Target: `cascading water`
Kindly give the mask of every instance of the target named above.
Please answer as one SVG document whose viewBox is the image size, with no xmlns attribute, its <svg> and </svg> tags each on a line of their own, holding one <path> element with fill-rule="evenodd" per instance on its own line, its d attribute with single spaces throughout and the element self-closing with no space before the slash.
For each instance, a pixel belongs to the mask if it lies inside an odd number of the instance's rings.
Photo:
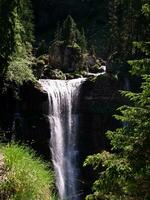
<svg viewBox="0 0 150 200">
<path fill-rule="evenodd" d="M 77 147 L 77 141 L 76 143 L 78 124 L 78 116 L 77 112 L 79 95 L 81 86 L 85 79 L 75 79 L 66 81 L 64 80 L 56 80 L 42 79 L 39 81 L 43 87 L 43 89 L 47 91 L 49 100 L 49 120 L 50 124 L 51 134 L 50 146 L 52 155 L 52 159 L 56 176 L 56 183 L 58 190 L 59 196 L 61 200 L 79 200 L 80 198 L 78 194 L 78 170 L 76 162 L 78 152 Z"/>
</svg>

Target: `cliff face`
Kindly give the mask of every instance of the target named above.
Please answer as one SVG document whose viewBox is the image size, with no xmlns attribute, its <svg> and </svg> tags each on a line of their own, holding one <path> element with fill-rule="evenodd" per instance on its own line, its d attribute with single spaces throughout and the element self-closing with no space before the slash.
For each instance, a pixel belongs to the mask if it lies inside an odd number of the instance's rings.
<svg viewBox="0 0 150 200">
<path fill-rule="evenodd" d="M 46 106 L 44 108 L 44 105 L 47 101 L 48 97 L 47 93 L 42 89 L 40 85 L 38 85 L 34 86 L 32 83 L 28 83 L 23 85 L 20 90 L 19 115 L 15 117 L 15 123 L 16 139 L 24 142 L 32 146 L 39 154 L 43 155 L 46 159 L 50 157 L 49 141 L 50 139 L 50 130 Z"/>
<path fill-rule="evenodd" d="M 121 100 L 118 90 L 120 89 L 120 85 L 118 81 L 107 74 L 98 76 L 94 81 L 88 80 L 83 84 L 81 98 L 79 114 L 80 112 L 80 126 L 79 143 L 79 147 L 81 151 L 81 160 L 83 160 L 86 155 L 100 151 L 108 146 L 105 137 L 104 133 L 109 129 L 115 129 L 118 125 L 112 116 L 115 112 L 116 108 L 120 106 Z M 3 114 L 0 120 L 2 130 L 16 128 L 16 135 L 17 139 L 27 141 L 41 151 L 45 148 L 45 142 L 46 144 L 46 155 L 49 156 L 50 154 L 49 150 L 50 129 L 47 114 L 47 110 L 48 106 L 47 103 L 48 97 L 46 92 L 42 90 L 40 86 L 35 86 L 30 83 L 23 85 L 20 90 L 20 99 L 16 100 L 11 89 L 7 94 L 0 97 L 1 105 L 0 109 Z M 15 127 L 12 126 L 15 121 Z"/>
<path fill-rule="evenodd" d="M 116 114 L 116 109 L 121 105 L 122 99 L 119 92 L 120 84 L 118 80 L 114 78 L 107 74 L 98 76 L 94 82 L 88 80 L 83 86 L 82 91 L 81 107 L 80 109 L 81 121 L 79 137 L 79 148 L 81 175 L 81 179 L 84 184 L 80 186 L 83 187 L 83 191 L 89 192 L 93 181 L 91 177 L 95 177 L 91 168 L 83 168 L 83 163 L 87 155 L 93 154 L 101 151 L 105 149 L 110 149 L 109 141 L 107 139 L 105 134 L 107 130 L 112 130 L 116 129 L 120 125 L 113 117 L 114 114 Z M 88 175 L 91 174 L 91 176 Z"/>
<path fill-rule="evenodd" d="M 83 53 L 78 45 L 79 44 L 65 45 L 64 46 L 64 42 L 61 41 L 53 44 L 50 49 L 49 56 L 49 65 L 59 69 L 63 71 L 64 72 L 77 72 L 83 74 L 80 72 L 89 72 L 96 73 L 101 72 L 104 70 L 101 68 L 102 64 L 103 64 L 101 59 L 96 57 L 96 55 L 86 52 Z"/>
<path fill-rule="evenodd" d="M 113 77 L 112 77 L 107 74 L 103 74 L 103 75 L 98 76 L 94 82 L 90 81 L 85 82 L 84 86 L 83 87 L 83 91 L 81 105 L 81 109 L 80 113 L 82 114 L 83 120 L 84 118 L 86 119 L 82 122 L 85 130 L 84 129 L 83 137 L 88 140 L 89 138 L 89 145 L 91 149 L 92 153 L 95 152 L 99 151 L 107 147 L 107 142 L 105 139 L 104 133 L 108 130 L 111 129 L 109 130 L 115 129 L 118 125 L 112 116 L 116 112 L 116 108 L 118 108 L 121 103 L 121 97 L 119 93 L 119 88 L 120 86 L 118 80 Z M 90 153 L 90 149 L 89 149 L 87 153 Z"/>
<path fill-rule="evenodd" d="M 112 116 L 115 112 L 116 108 L 121 104 L 121 98 L 119 92 L 119 83 L 116 79 L 111 77 L 107 73 L 99 76 L 93 81 L 87 80 L 83 85 L 81 94 L 81 98 L 79 114 L 80 118 L 80 126 L 79 141 L 80 157 L 81 163 L 87 155 L 94 153 L 106 148 L 109 146 L 105 136 L 105 132 L 110 129 L 111 130 L 117 128 L 118 124 Z M 20 91 L 20 95 L 21 99 L 19 103 L 19 117 L 17 114 L 15 118 L 16 133 L 16 137 L 29 143 L 40 152 L 43 151 L 44 154 L 49 157 L 50 155 L 49 146 L 50 134 L 50 128 L 48 120 L 47 112 L 48 108 L 48 96 L 46 92 L 42 90 L 40 86 L 34 86 L 31 84 L 27 84 L 22 87 Z"/>
<path fill-rule="evenodd" d="M 111 116 L 116 113 L 116 109 L 120 106 L 122 102 L 122 98 L 119 93 L 120 86 L 120 82 L 109 74 L 105 73 L 92 80 L 87 79 L 82 87 L 80 103 L 79 114 L 80 123 L 78 139 L 79 155 L 79 163 L 81 170 L 81 180 L 85 183 L 81 186 L 83 189 L 83 191 L 88 191 L 91 187 L 90 183 L 92 182 L 91 175 L 89 178 L 89 173 L 93 174 L 88 167 L 88 169 L 83 169 L 83 163 L 87 155 L 99 152 L 104 149 L 109 149 L 109 141 L 107 141 L 105 134 L 107 130 L 113 130 L 121 125 Z M 48 117 L 48 96 L 46 92 L 42 90 L 41 85 L 35 86 L 30 83 L 24 84 L 20 91 L 20 99 L 14 104 L 17 109 L 16 113 L 14 108 L 10 109 L 9 113 L 11 113 L 11 120 L 5 119 L 7 121 L 12 124 L 13 120 L 14 120 L 15 129 L 16 133 L 16 138 L 25 142 L 32 146 L 38 153 L 44 155 L 45 159 L 49 159 L 51 155 L 49 146 L 50 138 L 50 127 Z M 14 107 L 13 99 L 8 98 L 11 102 L 10 106 Z M 8 104 L 7 100 L 3 105 Z"/>
</svg>

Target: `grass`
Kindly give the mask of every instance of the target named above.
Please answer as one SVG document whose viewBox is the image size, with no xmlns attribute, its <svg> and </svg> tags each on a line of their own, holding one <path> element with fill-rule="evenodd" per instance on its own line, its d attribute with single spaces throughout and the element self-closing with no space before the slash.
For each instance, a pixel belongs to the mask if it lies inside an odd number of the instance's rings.
<svg viewBox="0 0 150 200">
<path fill-rule="evenodd" d="M 4 164 L 6 168 L 6 177 L 0 184 L 0 199 L 5 200 L 52 200 L 56 199 L 56 197 L 54 193 L 54 182 L 53 171 L 49 170 L 47 165 L 41 161 L 41 159 L 36 157 L 34 152 L 30 150 L 26 147 L 17 145 L 18 144 L 11 144 L 3 148 L 2 150 L 4 157 Z"/>
</svg>

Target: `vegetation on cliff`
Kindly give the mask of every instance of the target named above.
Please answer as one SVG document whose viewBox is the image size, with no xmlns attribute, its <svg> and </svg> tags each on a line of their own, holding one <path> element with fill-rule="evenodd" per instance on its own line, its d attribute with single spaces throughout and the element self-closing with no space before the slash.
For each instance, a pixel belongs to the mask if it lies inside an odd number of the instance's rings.
<svg viewBox="0 0 150 200">
<path fill-rule="evenodd" d="M 147 23 L 144 17 L 143 13 L 139 12 L 141 6 L 144 1 L 142 0 L 128 0 L 124 1 L 120 0 L 101 0 L 103 1 L 95 0 L 71 0 L 53 1 L 49 0 L 43 1 L 37 0 L 33 0 L 34 9 L 35 13 L 36 35 L 38 39 L 53 40 L 53 33 L 55 32 L 57 22 L 61 25 L 66 18 L 69 13 L 77 24 L 79 29 L 81 30 L 81 27 L 84 27 L 87 43 L 88 41 L 87 48 L 88 50 L 94 48 L 97 54 L 109 63 L 109 64 L 113 69 L 113 71 L 118 72 L 128 73 L 130 67 L 127 62 L 130 58 L 134 57 L 134 50 L 132 46 L 132 42 L 138 40 L 147 40 L 149 36 L 148 31 Z M 50 23 L 51 20 L 54 23 Z"/>
<path fill-rule="evenodd" d="M 85 63 L 89 58 L 84 53 L 87 51 L 98 53 L 98 57 L 102 57 L 109 68 L 114 72 L 128 74 L 130 66 L 128 65 L 127 60 L 135 57 L 135 52 L 132 46 L 132 42 L 138 40 L 148 39 L 148 30 L 147 23 L 142 12 L 138 12 L 144 0 L 137 1 L 133 0 L 131 1 L 111 0 L 107 1 L 89 0 L 82 1 L 78 0 L 54 1 L 49 0 L 45 1 L 25 0 L 15 1 L 17 0 L 10 1 L 2 0 L 0 4 L 0 41 L 1 45 L 0 54 L 0 59 L 1 65 L 0 74 L 2 78 L 8 81 L 13 81 L 18 84 L 22 84 L 24 81 L 31 80 L 35 80 L 32 72 L 32 68 L 36 77 L 36 78 L 47 77 L 40 74 L 39 72 L 39 68 L 46 67 L 36 62 L 36 59 L 33 59 L 32 53 L 38 57 L 43 54 L 48 53 L 48 46 L 53 40 L 59 47 L 64 41 L 69 48 L 71 60 L 66 64 L 67 60 L 64 56 L 62 63 L 54 63 L 57 64 L 62 64 L 65 71 L 67 67 L 71 72 L 75 67 L 79 71 L 87 70 Z M 34 37 L 35 34 L 37 37 L 36 46 L 41 47 L 37 50 L 32 48 Z M 96 72 L 99 71 L 100 63 L 95 61 Z M 33 32 L 33 27 L 35 27 L 36 32 Z M 68 66 L 70 61 L 72 66 Z M 34 12 L 34 22 L 33 19 L 33 10 Z M 68 54 L 67 49 L 64 53 Z M 55 37 L 53 37 L 54 31 L 55 33 Z M 45 40 L 45 43 L 39 41 L 41 41 Z M 59 66 L 53 66 L 56 68 Z"/>
<path fill-rule="evenodd" d="M 32 51 L 32 44 L 34 40 L 33 29 L 33 22 L 32 24 L 33 16 L 32 11 L 31 4 L 30 0 L 18 0 L 20 1 L 15 0 L 11 1 L 2 0 L 0 4 L 0 42 L 1 46 L 0 51 L 0 76 L 3 82 L 13 82 L 18 85 L 23 84 L 24 81 L 32 80 L 33 81 L 35 80 L 34 76 L 32 72 L 31 65 L 33 60 Z M 7 6 L 7 11 L 5 10 Z"/>
<path fill-rule="evenodd" d="M 87 41 L 85 35 L 84 29 L 83 28 L 79 29 L 73 18 L 69 15 L 68 15 L 62 24 L 58 24 L 57 27 L 56 31 L 54 35 L 54 38 L 49 47 L 49 53 L 46 49 L 46 45 L 43 40 L 39 46 L 37 50 L 37 56 L 38 56 L 34 67 L 34 71 L 36 72 L 38 78 L 62 79 L 71 78 L 81 77 L 89 72 L 97 73 L 103 71 L 101 67 L 102 63 L 100 59 L 98 58 L 94 52 L 87 49 Z M 44 54 L 39 56 L 39 52 L 40 53 Z"/>
<path fill-rule="evenodd" d="M 114 117 L 122 122 L 124 128 L 119 128 L 114 131 L 108 131 L 106 134 L 110 141 L 111 147 L 111 153 L 106 151 L 92 156 L 87 157 L 84 165 L 92 165 L 98 174 L 98 179 L 94 182 L 93 187 L 93 193 L 85 198 L 90 200 L 94 199 L 115 200 L 117 199 L 124 200 L 146 200 L 150 199 L 150 161 L 149 157 L 150 147 L 149 145 L 150 141 L 149 132 L 150 134 L 150 125 L 149 121 L 150 113 L 150 73 L 149 69 L 150 59 L 150 43 L 142 41 L 134 43 L 134 45 L 143 52 L 141 58 L 136 58 L 138 59 L 129 62 L 132 67 L 131 73 L 139 76 L 143 75 L 143 82 L 141 86 L 141 92 L 135 93 L 128 91 L 122 93 L 130 100 L 130 105 L 125 105 L 119 108 L 120 114 Z M 148 3 L 142 5 L 142 12 L 147 16 L 145 17 L 150 18 L 150 6 Z"/>
</svg>

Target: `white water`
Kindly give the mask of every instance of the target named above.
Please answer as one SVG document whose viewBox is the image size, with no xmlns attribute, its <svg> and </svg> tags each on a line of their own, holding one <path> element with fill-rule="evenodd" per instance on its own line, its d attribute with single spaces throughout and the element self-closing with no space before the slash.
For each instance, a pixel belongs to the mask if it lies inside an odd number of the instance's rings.
<svg viewBox="0 0 150 200">
<path fill-rule="evenodd" d="M 78 100 L 81 86 L 85 79 L 75 79 L 66 81 L 64 80 L 56 80 L 42 79 L 39 81 L 43 87 L 43 89 L 47 91 L 49 100 L 49 118 L 51 133 L 51 138 L 50 143 L 53 163 L 56 176 L 56 184 L 58 191 L 60 200 L 79 200 L 78 191 L 78 170 L 76 162 L 78 152 L 77 148 L 77 144 L 76 140 L 78 128 L 78 116 L 77 112 L 78 106 Z"/>
</svg>

